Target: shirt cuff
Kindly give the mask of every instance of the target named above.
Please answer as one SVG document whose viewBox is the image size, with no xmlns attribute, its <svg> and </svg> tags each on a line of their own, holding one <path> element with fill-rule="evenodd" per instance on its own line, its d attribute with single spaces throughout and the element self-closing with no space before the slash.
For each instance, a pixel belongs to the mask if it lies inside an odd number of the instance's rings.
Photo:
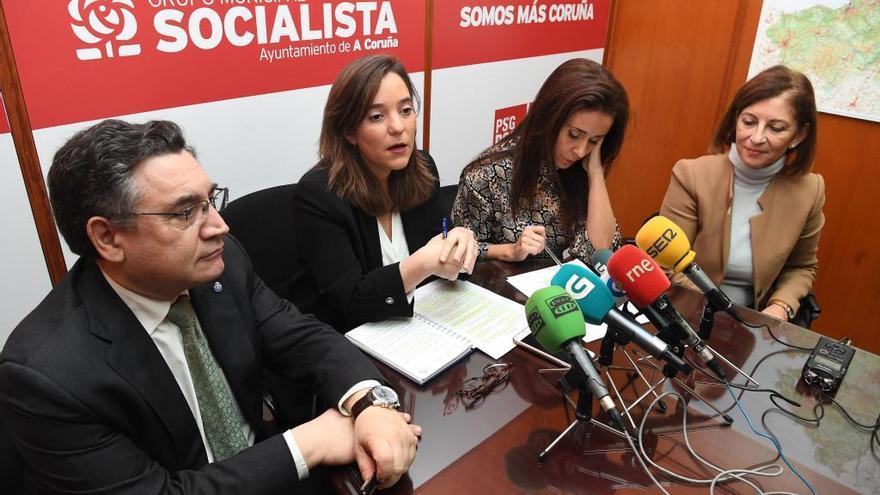
<svg viewBox="0 0 880 495">
<path fill-rule="evenodd" d="M 477 241 L 478 250 L 478 254 L 477 259 L 480 261 L 484 261 L 488 259 L 487 255 L 488 255 L 489 242 Z"/>
<path fill-rule="evenodd" d="M 292 430 L 287 430 L 282 435 L 294 460 L 299 480 L 305 480 L 309 475 L 309 470 L 305 460 L 293 436 Z"/>
<path fill-rule="evenodd" d="M 408 304 L 412 304 L 414 300 L 414 291 L 411 291 L 407 293 L 406 294 Z"/>
<path fill-rule="evenodd" d="M 350 416 L 351 412 L 346 409 L 343 405 L 348 398 L 359 391 L 373 388 L 382 384 L 376 380 L 370 380 L 365 380 L 357 383 L 350 388 L 348 390 L 342 397 L 338 403 L 338 410 L 345 416 Z"/>
</svg>

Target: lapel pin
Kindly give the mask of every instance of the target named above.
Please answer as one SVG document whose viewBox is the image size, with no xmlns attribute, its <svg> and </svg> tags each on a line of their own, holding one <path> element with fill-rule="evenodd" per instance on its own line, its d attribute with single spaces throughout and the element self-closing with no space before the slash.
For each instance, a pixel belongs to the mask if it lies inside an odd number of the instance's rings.
<svg viewBox="0 0 880 495">
<path fill-rule="evenodd" d="M 221 293 L 223 289 L 223 287 L 221 283 L 219 281 L 215 281 L 213 285 L 213 291 L 216 293 Z"/>
</svg>

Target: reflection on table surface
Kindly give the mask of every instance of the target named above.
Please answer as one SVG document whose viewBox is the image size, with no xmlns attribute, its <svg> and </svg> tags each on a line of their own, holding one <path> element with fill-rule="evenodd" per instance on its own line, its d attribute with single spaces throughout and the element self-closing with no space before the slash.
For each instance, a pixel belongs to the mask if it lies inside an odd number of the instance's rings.
<svg viewBox="0 0 880 495">
<path fill-rule="evenodd" d="M 574 420 L 574 409 L 554 385 L 560 374 L 540 371 L 553 365 L 518 347 L 500 359 L 512 365 L 509 382 L 475 409 L 466 411 L 456 394 L 465 379 L 480 375 L 490 359 L 478 350 L 421 388 L 380 363 L 379 367 L 402 396 L 402 405 L 425 430 L 410 476 L 385 493 L 447 494 L 452 493 L 659 493 L 622 439 L 594 425 L 577 425 L 540 464 L 537 455 Z M 643 442 L 646 452 L 663 467 L 692 478 L 712 479 L 717 473 L 695 462 L 686 449 L 682 431 L 682 413 L 686 409 L 690 444 L 703 458 L 722 468 L 741 468 L 782 463 L 771 444 L 753 433 L 724 385 L 697 371 L 680 380 L 735 421 L 729 427 L 707 404 L 683 392 L 683 386 L 668 379 L 657 392 L 679 392 L 685 399 L 665 397 L 666 413 L 655 408 L 648 416 Z M 880 493 L 880 453 L 870 447 L 870 433 L 851 424 L 838 409 L 825 405 L 825 415 L 818 427 L 791 419 L 777 410 L 767 393 L 735 391 L 758 430 L 770 430 L 780 441 L 786 456 L 821 494 Z M 801 416 L 812 417 L 817 397 L 798 380 L 808 353 L 785 347 L 773 340 L 766 329 L 756 330 L 741 325 L 725 314 L 718 314 L 708 344 L 757 380 L 763 388 L 773 389 L 802 405 L 788 408 Z M 866 424 L 875 422 L 880 408 L 880 357 L 858 349 L 836 398 L 858 420 Z M 480 262 L 469 280 L 523 304 L 527 298 L 507 283 L 505 277 L 547 265 L 531 263 Z M 818 334 L 740 307 L 739 314 L 751 324 L 768 324 L 778 339 L 811 348 L 817 342 Z M 704 302 L 701 294 L 675 287 L 670 294 L 675 307 L 697 328 Z M 765 491 L 782 490 L 805 494 L 810 491 L 787 467 L 781 477 L 751 477 Z M 610 373 L 627 405 L 649 388 L 630 371 L 617 368 Z M 653 471 L 670 493 L 708 493 L 707 485 L 677 484 Z M 354 478 L 337 473 L 332 479 L 338 493 L 357 493 Z M 716 493 L 751 494 L 755 491 L 740 481 L 717 486 Z M 630 410 L 637 424 L 645 415 L 652 396 Z M 646 364 L 640 368 L 652 384 L 664 376 Z M 629 367 L 619 348 L 614 357 L 614 367 Z M 605 424 L 609 420 L 596 406 L 595 417 Z M 745 379 L 739 375 L 733 383 L 745 384 Z M 627 346 L 634 360 L 638 350 Z M 598 341 L 589 346 L 598 353 Z"/>
</svg>

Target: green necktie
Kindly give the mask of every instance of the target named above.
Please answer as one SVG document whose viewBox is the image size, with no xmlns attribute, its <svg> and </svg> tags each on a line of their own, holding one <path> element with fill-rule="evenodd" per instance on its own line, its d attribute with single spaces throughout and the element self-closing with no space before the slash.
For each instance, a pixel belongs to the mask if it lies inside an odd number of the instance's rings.
<svg viewBox="0 0 880 495">
<path fill-rule="evenodd" d="M 201 330 L 193 308 L 187 296 L 180 296 L 171 307 L 167 319 L 180 328 L 184 352 L 191 375 L 206 436 L 215 460 L 220 461 L 233 455 L 248 447 L 248 441 L 241 427 L 238 414 L 235 409 L 231 393 L 223 379 L 222 372 L 214 358 Z"/>
</svg>

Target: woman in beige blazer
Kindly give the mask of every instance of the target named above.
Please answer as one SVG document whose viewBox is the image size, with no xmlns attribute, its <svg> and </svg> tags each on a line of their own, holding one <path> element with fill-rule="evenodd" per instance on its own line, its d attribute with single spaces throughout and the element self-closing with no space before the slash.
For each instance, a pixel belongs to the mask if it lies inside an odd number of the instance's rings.
<svg viewBox="0 0 880 495">
<path fill-rule="evenodd" d="M 740 89 L 719 124 L 710 149 L 712 155 L 677 162 L 660 212 L 682 228 L 692 242 L 698 262 L 708 275 L 738 304 L 753 307 L 779 319 L 790 320 L 798 309 L 800 301 L 812 288 L 818 265 L 816 253 L 824 218 L 824 179 L 810 171 L 815 153 L 816 133 L 816 106 L 812 87 L 805 75 L 782 66 L 774 66 L 758 74 Z"/>
</svg>

